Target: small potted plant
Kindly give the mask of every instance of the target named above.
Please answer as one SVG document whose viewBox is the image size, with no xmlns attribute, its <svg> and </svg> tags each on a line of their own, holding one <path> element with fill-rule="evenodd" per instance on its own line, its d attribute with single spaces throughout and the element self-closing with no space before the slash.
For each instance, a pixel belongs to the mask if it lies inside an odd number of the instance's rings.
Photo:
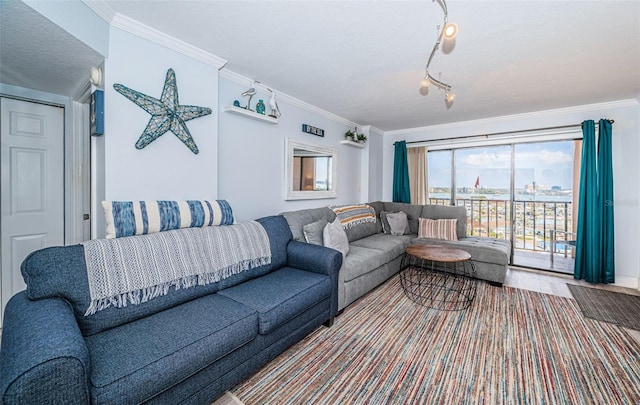
<svg viewBox="0 0 640 405">
<path fill-rule="evenodd" d="M 357 142 L 358 137 L 356 133 L 349 129 L 346 133 L 345 131 L 345 136 L 344 136 L 346 140 L 350 140 L 354 142 Z"/>
<path fill-rule="evenodd" d="M 357 133 L 357 126 L 353 131 L 349 129 L 345 134 L 345 139 L 358 143 L 363 143 L 367 141 L 367 139 L 366 135 Z"/>
</svg>

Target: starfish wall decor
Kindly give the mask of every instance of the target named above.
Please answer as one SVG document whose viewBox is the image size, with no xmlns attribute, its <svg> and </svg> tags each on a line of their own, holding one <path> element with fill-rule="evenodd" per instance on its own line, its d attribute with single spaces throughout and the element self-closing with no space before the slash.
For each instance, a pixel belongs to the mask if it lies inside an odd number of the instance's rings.
<svg viewBox="0 0 640 405">
<path fill-rule="evenodd" d="M 211 114 L 213 110 L 205 107 L 186 105 L 179 105 L 176 79 L 174 70 L 170 68 L 167 72 L 161 98 L 157 99 L 139 92 L 117 83 L 113 85 L 114 89 L 150 114 L 151 118 L 135 145 L 136 149 L 142 149 L 168 131 L 173 132 L 194 154 L 198 154 L 199 150 L 192 137 L 186 125 L 186 121 Z"/>
</svg>

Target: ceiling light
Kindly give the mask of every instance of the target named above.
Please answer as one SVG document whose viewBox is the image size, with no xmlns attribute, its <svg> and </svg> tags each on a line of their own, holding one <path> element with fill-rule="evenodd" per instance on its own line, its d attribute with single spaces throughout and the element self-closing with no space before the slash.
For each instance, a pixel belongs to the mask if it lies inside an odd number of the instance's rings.
<svg viewBox="0 0 640 405">
<path fill-rule="evenodd" d="M 458 26 L 454 23 L 448 23 L 448 12 L 446 2 L 446 0 L 439 0 L 438 3 L 442 6 L 444 13 L 444 23 L 441 30 L 439 25 L 438 28 L 438 35 L 437 40 L 432 49 L 425 67 L 425 75 L 420 83 L 421 87 L 426 87 L 431 83 L 440 88 L 445 90 L 445 97 L 448 102 L 452 102 L 455 96 L 455 93 L 450 93 L 451 85 L 433 77 L 429 72 L 429 68 L 433 58 L 443 38 L 448 39 L 453 39 L 456 35 L 458 31 Z"/>
<path fill-rule="evenodd" d="M 456 94 L 448 91 L 446 91 L 445 95 L 445 99 L 447 103 L 451 103 L 455 98 Z"/>
<path fill-rule="evenodd" d="M 444 28 L 443 33 L 444 38 L 448 40 L 454 39 L 458 31 L 458 27 L 457 24 L 453 23 L 447 23 Z"/>
</svg>

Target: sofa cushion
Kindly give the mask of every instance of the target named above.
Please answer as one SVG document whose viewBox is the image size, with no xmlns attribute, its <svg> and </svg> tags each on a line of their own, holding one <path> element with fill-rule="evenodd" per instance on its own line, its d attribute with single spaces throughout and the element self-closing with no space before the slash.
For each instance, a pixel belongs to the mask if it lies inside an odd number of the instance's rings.
<svg viewBox="0 0 640 405">
<path fill-rule="evenodd" d="M 306 209 L 280 213 L 286 220 L 290 228 L 294 240 L 305 242 L 303 230 L 304 225 L 323 219 L 331 223 L 336 217 L 335 213 L 327 207 L 320 207 L 322 208 Z"/>
<path fill-rule="evenodd" d="M 376 215 L 376 222 L 369 222 L 357 224 L 345 229 L 346 234 L 348 238 L 349 242 L 355 241 L 360 239 L 380 232 L 379 229 L 379 220 Z"/>
<path fill-rule="evenodd" d="M 408 235 L 396 236 L 381 233 L 350 243 L 350 249 L 355 246 L 388 252 L 391 259 L 402 255 L 410 244 L 415 235 Z"/>
<path fill-rule="evenodd" d="M 217 294 L 211 294 L 138 320 L 91 336 L 86 339 L 91 358 L 92 403 L 141 403 L 162 391 L 174 385 L 254 339 L 258 331 L 258 324 L 256 311 L 242 304 Z"/>
<path fill-rule="evenodd" d="M 376 223 L 376 227 L 377 229 L 376 233 L 379 233 L 383 231 L 382 228 L 382 223 L 380 219 L 380 214 L 384 209 L 384 203 L 380 201 L 375 201 L 377 202 L 369 202 L 368 205 L 370 205 L 375 210 L 377 219 Z"/>
<path fill-rule="evenodd" d="M 347 282 L 352 280 L 362 275 L 372 271 L 385 264 L 397 257 L 392 250 L 387 248 L 381 249 L 359 246 L 351 244 L 349 255 L 345 257 L 340 272 L 340 277 L 342 281 Z M 372 238 L 371 237 L 355 242 L 356 243 Z"/>
<path fill-rule="evenodd" d="M 250 269 L 239 273 L 219 281 L 218 284 L 218 289 L 223 289 L 266 274 L 287 264 L 287 247 L 292 238 L 288 224 L 284 217 L 277 215 L 261 218 L 257 220 L 265 229 L 268 235 L 270 243 L 272 256 L 270 264 Z"/>
<path fill-rule="evenodd" d="M 457 219 L 456 232 L 457 230 L 457 237 L 459 240 L 466 237 L 467 219 L 467 212 L 465 207 L 459 206 L 428 205 L 427 205 L 424 205 L 419 216 L 424 218 L 439 219 Z"/>
<path fill-rule="evenodd" d="M 84 336 L 88 336 L 164 310 L 193 299 L 215 292 L 220 288 L 225 288 L 262 275 L 281 267 L 287 263 L 287 246 L 291 238 L 289 227 L 283 216 L 273 216 L 258 219 L 268 234 L 271 247 L 272 260 L 270 264 L 247 270 L 216 283 L 177 290 L 170 288 L 168 294 L 137 305 L 129 305 L 123 308 L 109 307 L 89 316 L 84 315 L 91 302 L 85 264 L 84 249 L 82 245 L 46 248 L 32 253 L 23 261 L 21 271 L 27 285 L 27 292 L 30 299 L 63 298 L 72 305 L 76 319 Z"/>
<path fill-rule="evenodd" d="M 289 267 L 284 267 L 267 275 L 218 292 L 219 294 L 241 303 L 258 312 L 259 334 L 268 334 L 304 311 L 323 300 L 328 299 L 331 295 L 331 281 L 330 277 Z"/>
<path fill-rule="evenodd" d="M 422 206 L 403 203 L 389 202 L 384 202 L 384 210 L 391 212 L 398 212 L 402 211 L 406 213 L 408 220 L 411 234 L 417 234 L 418 230 L 418 219 L 422 211 Z"/>
<path fill-rule="evenodd" d="M 321 219 L 319 220 L 303 226 L 303 232 L 305 240 L 308 243 L 322 246 L 324 245 L 323 238 L 323 233 L 324 229 L 328 223 L 325 219 Z"/>
<path fill-rule="evenodd" d="M 387 216 L 390 212 L 382 210 L 379 215 L 381 224 L 382 226 L 382 232 L 386 234 L 390 234 L 390 226 L 388 222 Z"/>
<path fill-rule="evenodd" d="M 437 239 L 433 239 L 417 238 L 412 241 L 414 243 L 438 245 L 461 249 L 471 254 L 471 260 L 475 261 L 502 265 L 506 266 L 508 264 L 511 246 L 508 240 L 480 237 L 469 237 L 454 241 L 448 241 Z"/>
</svg>

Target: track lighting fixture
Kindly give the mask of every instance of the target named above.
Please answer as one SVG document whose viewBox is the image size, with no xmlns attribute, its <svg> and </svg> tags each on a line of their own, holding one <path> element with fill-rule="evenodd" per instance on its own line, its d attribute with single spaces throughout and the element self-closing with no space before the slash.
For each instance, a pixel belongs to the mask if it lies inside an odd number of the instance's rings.
<svg viewBox="0 0 640 405">
<path fill-rule="evenodd" d="M 428 87 L 431 83 L 440 88 L 445 90 L 445 100 L 449 103 L 453 101 L 456 95 L 450 91 L 452 86 L 432 76 L 429 71 L 429 67 L 436 52 L 443 38 L 446 40 L 450 40 L 454 38 L 458 32 L 458 28 L 457 24 L 448 22 L 448 12 L 446 2 L 446 0 L 437 0 L 442 7 L 444 12 L 444 23 L 441 30 L 439 25 L 438 28 L 438 35 L 437 40 L 431 52 L 425 67 L 425 76 L 420 82 L 420 87 Z"/>
<path fill-rule="evenodd" d="M 455 98 L 455 93 L 453 93 L 447 90 L 445 93 L 445 101 L 448 103 L 452 103 Z"/>
</svg>

